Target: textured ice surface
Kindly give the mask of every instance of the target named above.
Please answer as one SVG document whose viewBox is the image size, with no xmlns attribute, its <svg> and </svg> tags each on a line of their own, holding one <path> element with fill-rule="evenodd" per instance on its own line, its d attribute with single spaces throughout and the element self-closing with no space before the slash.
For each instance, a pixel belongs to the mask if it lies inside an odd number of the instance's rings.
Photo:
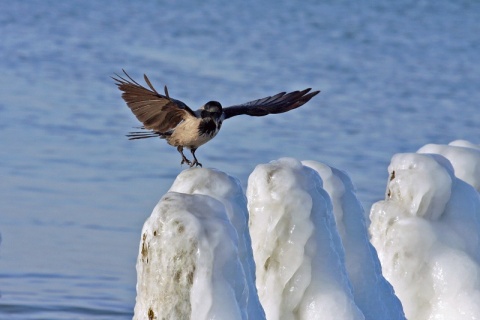
<svg viewBox="0 0 480 320">
<path fill-rule="evenodd" d="M 137 264 L 137 295 L 134 319 L 188 319 L 261 319 L 264 315 L 254 289 L 251 252 L 246 225 L 246 204 L 244 196 L 239 191 L 238 182 L 227 175 L 213 170 L 203 169 L 190 169 L 181 173 L 170 190 L 160 201 L 144 225 Z M 234 217 L 235 225 L 243 229 L 243 234 L 238 235 L 229 217 Z"/>
<path fill-rule="evenodd" d="M 232 319 L 336 319 L 404 319 L 453 319 L 477 319 L 480 313 L 480 196 L 475 188 L 478 184 L 479 148 L 465 141 L 456 141 L 448 145 L 427 145 L 415 153 L 395 154 L 391 160 L 385 200 L 375 203 L 370 210 L 370 244 L 366 226 L 367 221 L 350 178 L 342 171 L 317 162 L 285 158 L 257 166 L 249 178 L 246 198 L 237 180 L 220 171 L 200 168 L 186 170 L 181 173 L 145 223 L 142 233 L 137 266 L 138 279 L 135 319 L 161 318 Z"/>
<path fill-rule="evenodd" d="M 255 267 L 253 259 L 250 235 L 248 231 L 248 220 L 247 201 L 243 190 L 238 180 L 220 171 L 211 169 L 196 168 L 184 171 L 177 177 L 169 191 L 191 194 L 203 194 L 214 198 L 221 202 L 224 206 L 228 217 L 236 230 L 238 239 L 238 252 L 240 261 L 247 280 L 248 291 L 244 292 L 247 296 L 247 314 L 251 315 L 255 315 L 255 319 L 261 319 L 264 315 L 263 309 L 260 303 L 255 285 Z"/>
<path fill-rule="evenodd" d="M 478 191 L 480 191 L 480 146 L 476 145 L 464 140 L 457 140 L 452 142 L 448 145 L 430 144 L 424 146 L 417 151 L 419 153 L 423 153 L 440 154 L 450 161 L 454 169 L 456 177 L 463 180 L 473 186 Z"/>
<path fill-rule="evenodd" d="M 285 158 L 266 164 L 258 165 L 249 178 L 247 191 L 248 205 L 250 216 L 250 230 L 256 267 L 258 293 L 268 319 L 364 319 L 363 314 L 355 304 L 345 265 L 344 253 L 340 237 L 337 231 L 330 198 L 322 186 L 322 181 L 317 172 L 303 165 L 297 160 Z"/>
<path fill-rule="evenodd" d="M 389 320 L 400 319 L 405 319 L 401 303 L 393 291 L 392 287 L 383 276 L 379 260 L 376 251 L 370 243 L 365 220 L 365 212 L 358 199 L 352 181 L 345 172 L 321 163 L 313 161 L 301 161 L 304 165 L 312 168 L 318 172 L 323 181 L 323 186 L 329 195 L 332 201 L 337 228 L 341 237 L 345 252 L 345 262 L 347 271 L 353 290 L 355 302 L 367 319 Z"/>
<path fill-rule="evenodd" d="M 461 176 L 466 179 L 465 172 L 473 173 L 478 165 L 478 158 L 464 147 L 427 145 L 419 151 L 444 153 L 455 165 L 439 154 L 398 154 L 394 156 L 388 169 L 390 176 L 387 186 L 386 199 L 373 204 L 370 214 L 371 223 L 370 227 L 371 241 L 377 250 L 385 276 L 393 286 L 403 305 L 407 319 L 477 319 L 480 315 L 480 247 L 479 243 L 480 225 L 480 200 L 478 192 L 470 185 L 454 176 Z"/>
<path fill-rule="evenodd" d="M 309 161 L 302 163 L 294 159 L 285 158 L 258 166 L 250 176 L 247 192 L 248 202 L 237 180 L 220 171 L 200 168 L 185 170 L 179 175 L 166 195 L 162 198 L 145 224 L 142 233 L 137 264 L 137 296 L 134 319 L 165 318 L 226 319 L 278 319 L 404 319 L 402 308 L 391 287 L 382 275 L 376 251 L 369 244 L 364 215 L 349 177 L 341 171 L 317 162 Z"/>
</svg>

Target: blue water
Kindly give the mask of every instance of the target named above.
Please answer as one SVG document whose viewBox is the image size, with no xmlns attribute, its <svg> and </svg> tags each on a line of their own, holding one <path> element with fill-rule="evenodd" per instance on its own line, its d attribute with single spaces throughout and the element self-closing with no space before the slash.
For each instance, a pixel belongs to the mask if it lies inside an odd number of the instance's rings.
<svg viewBox="0 0 480 320">
<path fill-rule="evenodd" d="M 217 138 L 197 151 L 197 155 L 204 166 L 217 168 L 239 178 L 244 186 L 255 165 L 285 156 L 321 161 L 346 171 L 352 178 L 367 212 L 372 202 L 383 198 L 390 156 L 399 152 L 413 152 L 426 143 L 447 143 L 458 138 L 480 143 L 480 59 L 480 3 L 476 1 L 399 1 L 384 3 L 372 1 L 191 1 L 32 1 L 6 1 L 0 4 L 0 254 L 0 319 L 131 319 L 135 298 L 135 265 L 142 223 L 182 169 L 178 153 L 163 141 L 129 141 L 123 136 L 138 124 L 122 100 L 110 76 L 124 68 L 139 81 L 145 72 L 159 89 L 167 83 L 171 95 L 196 108 L 209 100 L 219 100 L 224 105 L 244 102 L 283 91 L 312 87 L 323 91 L 305 106 L 288 114 L 259 118 L 238 117 L 226 122 Z"/>
</svg>

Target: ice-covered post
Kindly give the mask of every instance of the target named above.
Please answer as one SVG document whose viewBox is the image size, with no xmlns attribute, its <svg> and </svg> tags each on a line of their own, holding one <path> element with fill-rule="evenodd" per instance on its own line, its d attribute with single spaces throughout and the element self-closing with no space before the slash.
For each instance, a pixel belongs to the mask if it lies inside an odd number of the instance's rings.
<svg viewBox="0 0 480 320">
<path fill-rule="evenodd" d="M 461 149 L 427 146 L 420 151 L 440 151 L 450 158 L 457 160 L 455 169 L 447 159 L 437 154 L 395 154 L 388 169 L 390 176 L 387 186 L 386 199 L 373 204 L 370 214 L 372 242 L 378 252 L 386 278 L 391 282 L 404 307 L 405 313 L 408 319 L 466 319 L 471 320 L 480 318 L 480 240 L 480 196 L 473 187 L 455 176 L 456 169 L 463 177 L 467 171 L 473 173 L 468 177 L 471 185 L 479 185 L 473 174 L 480 165 L 480 153 L 470 152 Z"/>
<path fill-rule="evenodd" d="M 133 319 L 262 319 L 264 315 L 254 288 L 254 275 L 247 268 L 253 268 L 253 260 L 251 252 L 249 240 L 241 229 L 242 224 L 245 231 L 247 226 L 246 203 L 244 196 L 238 198 L 238 182 L 225 174 L 213 170 L 197 168 L 187 170 L 181 173 L 170 190 L 160 201 L 143 227 L 137 263 L 137 296 Z M 236 224 L 241 230 L 234 229 L 229 216 L 235 213 Z M 240 253 L 249 262 L 241 264 Z"/>
<path fill-rule="evenodd" d="M 302 163 L 318 172 L 323 181 L 323 187 L 329 195 L 332 201 L 336 224 L 345 252 L 345 261 L 347 273 L 352 286 L 355 302 L 363 313 L 366 319 L 373 320 L 405 320 L 403 308 L 390 283 L 383 277 L 379 259 L 375 250 L 370 242 L 365 219 L 365 212 L 356 195 L 356 191 L 352 182 L 345 172 L 325 164 L 314 161 L 302 161 Z"/>
<path fill-rule="evenodd" d="M 344 252 L 336 227 L 330 198 L 322 187 L 322 182 L 316 171 L 302 165 L 298 160 L 284 158 L 264 165 L 258 165 L 249 178 L 247 192 L 248 204 L 250 215 L 250 230 L 256 267 L 257 286 L 260 298 L 268 319 L 365 319 L 355 304 L 352 294 L 352 289 L 345 269 Z"/>
</svg>

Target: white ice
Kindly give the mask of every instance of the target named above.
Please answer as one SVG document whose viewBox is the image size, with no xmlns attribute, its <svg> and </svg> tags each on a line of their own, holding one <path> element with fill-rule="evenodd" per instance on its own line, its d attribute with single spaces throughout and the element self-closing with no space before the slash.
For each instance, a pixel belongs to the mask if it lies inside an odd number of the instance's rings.
<svg viewBox="0 0 480 320">
<path fill-rule="evenodd" d="M 343 247 L 336 226 L 330 198 L 322 186 L 322 182 L 317 172 L 293 159 L 281 159 L 268 164 L 258 165 L 249 178 L 247 191 L 248 205 L 250 216 L 250 230 L 256 267 L 258 293 L 268 319 L 365 319 L 354 301 L 351 285 L 346 272 Z"/>
<path fill-rule="evenodd" d="M 184 171 L 178 176 L 170 190 L 160 201 L 144 224 L 137 263 L 137 294 L 134 319 L 233 319 L 263 319 L 264 313 L 256 293 L 254 282 L 254 268 L 247 225 L 246 199 L 237 180 L 223 173 L 213 170 L 199 168 Z"/>
<path fill-rule="evenodd" d="M 369 238 L 364 211 L 355 194 L 355 189 L 348 175 L 340 170 L 317 162 L 286 158 L 257 166 L 249 178 L 246 196 L 236 179 L 220 171 L 200 168 L 185 170 L 177 177 L 170 190 L 160 201 L 146 222 L 142 231 L 137 264 L 137 297 L 134 319 L 177 319 L 181 318 L 204 319 L 397 319 L 467 319 L 478 319 L 480 315 L 480 208 L 479 184 L 480 147 L 467 141 L 456 141 L 448 145 L 426 145 L 416 153 L 394 155 L 388 169 L 390 176 L 387 182 L 386 199 L 373 205 L 370 212 Z"/>
<path fill-rule="evenodd" d="M 323 186 L 332 200 L 336 224 L 344 246 L 346 268 L 353 290 L 355 302 L 363 313 L 366 319 L 373 320 L 386 320 L 405 319 L 401 303 L 395 294 L 389 282 L 383 277 L 379 259 L 375 250 L 370 242 L 365 219 L 365 213 L 361 204 L 356 195 L 355 188 L 350 178 L 345 172 L 321 163 L 313 161 L 302 161 L 304 165 L 312 168 L 318 172 L 323 181 Z"/>
<path fill-rule="evenodd" d="M 407 319 L 480 319 L 480 198 L 478 193 L 480 160 L 478 149 L 474 145 L 460 141 L 447 145 L 428 145 L 421 148 L 417 153 L 395 154 L 388 169 L 390 176 L 387 186 L 386 199 L 373 205 L 370 214 L 371 223 L 370 228 L 372 242 L 378 252 L 385 277 L 391 282 L 403 305 Z"/>
<path fill-rule="evenodd" d="M 464 140 L 457 140 L 452 142 L 448 145 L 430 144 L 424 146 L 417 151 L 417 153 L 423 153 L 440 154 L 450 161 L 454 169 L 456 177 L 463 180 L 473 186 L 478 191 L 480 191 L 480 146 L 476 145 Z"/>
<path fill-rule="evenodd" d="M 344 172 L 315 161 L 305 161 L 301 163 L 293 159 L 281 159 L 270 163 L 257 166 L 249 179 L 247 193 L 251 220 L 250 227 L 257 266 L 257 285 L 268 319 L 404 319 L 402 307 L 391 286 L 382 276 L 380 264 L 375 251 L 369 242 L 363 209 L 355 194 L 355 189 L 350 179 Z M 296 279 L 309 279 L 305 284 Z"/>
<path fill-rule="evenodd" d="M 184 171 L 177 177 L 169 191 L 190 194 L 201 194 L 212 197 L 219 201 L 224 205 L 227 215 L 237 234 L 238 242 L 238 251 L 239 259 L 245 274 L 247 287 L 245 293 L 247 298 L 246 313 L 251 316 L 255 314 L 255 319 L 259 319 L 264 318 L 264 314 L 263 309 L 260 303 L 255 285 L 255 265 L 253 259 L 252 249 L 250 235 L 248 231 L 248 221 L 247 200 L 240 183 L 237 179 L 217 170 L 196 168 L 198 169 Z"/>
</svg>

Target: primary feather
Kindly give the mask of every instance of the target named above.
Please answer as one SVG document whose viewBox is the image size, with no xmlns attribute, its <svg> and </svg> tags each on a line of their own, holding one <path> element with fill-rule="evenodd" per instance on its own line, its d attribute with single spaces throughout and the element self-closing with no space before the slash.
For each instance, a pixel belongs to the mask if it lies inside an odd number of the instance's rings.
<svg viewBox="0 0 480 320">
<path fill-rule="evenodd" d="M 225 119 L 235 116 L 244 114 L 252 116 L 264 116 L 270 114 L 274 114 L 283 113 L 292 110 L 301 106 L 307 102 L 321 91 L 308 92 L 312 89 L 310 88 L 304 90 L 291 92 L 290 93 L 282 92 L 275 95 L 252 101 L 243 104 L 231 106 L 223 109 L 225 115 Z"/>
</svg>

